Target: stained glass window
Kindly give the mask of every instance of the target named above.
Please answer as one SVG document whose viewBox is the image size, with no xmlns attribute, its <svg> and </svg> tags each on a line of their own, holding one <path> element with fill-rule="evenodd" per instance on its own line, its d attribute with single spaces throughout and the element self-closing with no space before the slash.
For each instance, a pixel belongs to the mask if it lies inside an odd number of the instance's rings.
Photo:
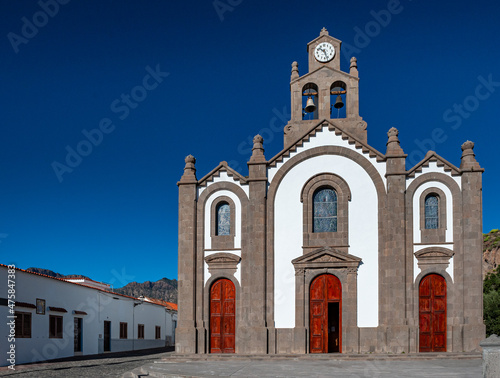
<svg viewBox="0 0 500 378">
<path fill-rule="evenodd" d="M 217 235 L 230 235 L 230 205 L 224 202 L 220 203 L 217 207 Z"/>
<path fill-rule="evenodd" d="M 437 229 L 439 224 L 439 198 L 435 195 L 428 195 L 425 199 L 425 229 Z"/>
<path fill-rule="evenodd" d="M 333 189 L 327 188 L 322 188 L 315 192 L 313 199 L 313 232 L 337 232 L 337 194 Z"/>
</svg>

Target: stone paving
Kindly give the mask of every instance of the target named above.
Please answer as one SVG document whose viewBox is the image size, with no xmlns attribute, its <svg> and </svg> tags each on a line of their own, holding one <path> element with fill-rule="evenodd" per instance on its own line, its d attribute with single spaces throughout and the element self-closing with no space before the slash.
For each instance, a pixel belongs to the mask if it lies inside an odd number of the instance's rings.
<svg viewBox="0 0 500 378">
<path fill-rule="evenodd" d="M 104 356 L 92 356 L 85 358 L 77 358 L 61 361 L 17 366 L 14 372 L 0 367 L 0 376 L 25 377 L 72 377 L 122 377 L 126 378 L 153 377 L 317 377 L 402 377 L 406 378 L 417 377 L 438 377 L 469 378 L 482 377 L 482 361 L 481 357 L 467 358 L 446 358 L 410 360 L 393 359 L 381 356 L 377 358 L 364 357 L 337 359 L 311 359 L 306 357 L 241 359 L 223 359 L 203 361 L 197 360 L 178 360 L 173 352 L 157 351 L 151 352 L 138 352 Z"/>
<path fill-rule="evenodd" d="M 350 360 L 310 361 L 299 360 L 233 361 L 206 361 L 172 362 L 161 361 L 153 364 L 148 364 L 128 375 L 128 377 L 227 377 L 375 377 L 395 377 L 399 378 L 422 377 L 433 377 L 468 378 L 482 377 L 482 359 L 454 360 L 440 359 L 438 360 L 400 361 L 382 360 L 376 360 L 354 361 Z"/>
<path fill-rule="evenodd" d="M 50 377 L 58 378 L 121 377 L 126 373 L 148 363 L 152 363 L 156 360 L 166 357 L 169 353 L 156 351 L 143 351 L 114 354 L 83 357 L 67 359 L 62 361 L 39 363 L 16 366 L 16 371 L 9 370 L 5 367 L 0 367 L 0 376 L 25 377 Z"/>
</svg>

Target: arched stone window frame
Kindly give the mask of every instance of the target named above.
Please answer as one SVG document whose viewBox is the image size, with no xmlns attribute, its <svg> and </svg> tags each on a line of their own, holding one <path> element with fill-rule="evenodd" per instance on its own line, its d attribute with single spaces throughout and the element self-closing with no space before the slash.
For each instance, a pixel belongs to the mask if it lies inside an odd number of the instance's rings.
<svg viewBox="0 0 500 378">
<path fill-rule="evenodd" d="M 423 243 L 444 243 L 446 240 L 447 218 L 446 209 L 446 194 L 440 189 L 435 187 L 424 190 L 420 196 L 420 219 L 421 241 Z M 430 195 L 434 195 L 438 197 L 438 229 L 425 229 L 425 199 Z"/>
<path fill-rule="evenodd" d="M 351 199 L 351 192 L 348 185 L 340 176 L 330 173 L 322 173 L 312 177 L 304 186 L 301 193 L 301 201 L 303 204 L 303 243 L 304 253 L 316 248 L 324 246 L 329 246 L 334 247 L 346 252 L 348 247 L 348 203 Z M 317 190 L 325 187 L 333 189 L 337 195 L 337 232 L 313 232 L 313 225 L 314 221 L 313 212 L 313 197 Z"/>
<path fill-rule="evenodd" d="M 235 228 L 235 220 L 236 216 L 235 211 L 235 205 L 232 199 L 227 196 L 220 196 L 213 201 L 211 205 L 211 224 L 210 222 L 211 228 L 212 249 L 221 249 L 221 250 L 234 248 Z M 224 203 L 229 204 L 230 210 L 230 231 L 229 235 L 217 235 L 217 229 L 218 225 L 217 220 L 217 212 L 218 206 Z"/>
</svg>

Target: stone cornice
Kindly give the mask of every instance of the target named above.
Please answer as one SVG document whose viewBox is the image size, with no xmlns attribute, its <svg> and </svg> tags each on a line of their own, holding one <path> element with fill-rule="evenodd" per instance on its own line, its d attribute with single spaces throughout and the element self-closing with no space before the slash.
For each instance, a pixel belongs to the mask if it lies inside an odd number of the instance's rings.
<svg viewBox="0 0 500 378">
<path fill-rule="evenodd" d="M 305 74 L 295 79 L 291 80 L 290 84 L 292 84 L 303 79 L 308 77 L 321 70 L 326 69 L 330 70 L 336 73 L 340 74 L 349 78 L 354 79 L 359 81 L 359 77 L 350 74 L 342 71 L 328 66 L 321 66 L 312 71 Z"/>
<path fill-rule="evenodd" d="M 214 178 L 219 177 L 221 172 L 227 172 L 228 176 L 232 177 L 236 180 L 241 182 L 241 184 L 247 184 L 247 178 L 243 176 L 236 171 L 230 167 L 226 161 L 222 161 L 221 163 L 201 179 L 197 182 L 199 186 L 206 186 L 209 182 L 213 182 Z"/>
<path fill-rule="evenodd" d="M 330 247 L 323 247 L 292 260 L 292 263 L 296 269 L 310 268 L 357 268 L 362 260 L 356 256 L 339 251 Z"/>
<path fill-rule="evenodd" d="M 355 145 L 356 149 L 360 149 L 364 153 L 368 153 L 370 157 L 375 157 L 379 161 L 386 161 L 386 156 L 370 146 L 359 140 L 329 120 L 325 119 L 314 125 L 293 143 L 291 145 L 284 149 L 268 161 L 268 165 L 271 167 L 276 166 L 277 163 L 282 162 L 284 158 L 289 157 L 291 153 L 295 152 L 298 147 L 302 147 L 304 143 L 309 141 L 312 136 L 315 136 L 318 131 L 322 130 L 323 127 L 328 126 L 329 131 L 334 131 L 336 135 L 340 135 L 343 140 L 347 140 L 350 145 Z"/>
<path fill-rule="evenodd" d="M 438 167 L 443 167 L 445 172 L 451 172 L 452 175 L 455 176 L 461 175 L 462 170 L 446 160 L 433 151 L 429 151 L 424 158 L 411 169 L 407 173 L 407 177 L 415 177 L 415 173 L 421 173 L 424 167 L 429 167 L 429 163 L 436 162 Z"/>
</svg>

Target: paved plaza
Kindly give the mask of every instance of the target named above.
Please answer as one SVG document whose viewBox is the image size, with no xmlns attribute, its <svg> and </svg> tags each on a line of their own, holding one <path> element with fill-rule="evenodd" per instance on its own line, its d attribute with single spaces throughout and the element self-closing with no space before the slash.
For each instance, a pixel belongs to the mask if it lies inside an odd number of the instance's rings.
<svg viewBox="0 0 500 378">
<path fill-rule="evenodd" d="M 14 372 L 0 367 L 0 376 L 25 377 L 71 377 L 122 377 L 126 378 L 151 377 L 318 377 L 435 377 L 469 378 L 482 377 L 482 360 L 479 355 L 475 356 L 426 359 L 419 357 L 415 359 L 406 359 L 400 356 L 366 356 L 355 355 L 338 358 L 329 358 L 325 355 L 315 358 L 300 356 L 285 358 L 281 357 L 253 358 L 229 358 L 187 359 L 178 358 L 173 352 L 155 351 L 150 353 L 143 352 L 125 353 L 84 359 L 80 358 L 62 361 L 18 366 Z"/>
<path fill-rule="evenodd" d="M 112 377 L 122 377 L 125 373 L 133 370 L 145 364 L 152 363 L 171 354 L 164 351 L 168 348 L 162 348 L 161 350 L 147 351 L 141 351 L 122 353 L 115 353 L 107 355 L 90 356 L 68 359 L 61 361 L 30 364 L 16 366 L 16 371 L 9 370 L 5 367 L 0 367 L 0 376 L 19 377 L 26 378 L 24 377 L 43 378 L 47 377 L 56 378 L 85 378 Z"/>
<path fill-rule="evenodd" d="M 399 361 L 387 360 L 366 360 L 362 361 L 342 360 L 316 360 L 312 361 L 296 360 L 271 360 L 235 361 L 205 361 L 167 362 L 163 361 L 145 365 L 141 369 L 137 369 L 131 377 L 147 376 L 152 377 L 354 377 L 406 377 L 440 377 L 467 378 L 482 377 L 482 359 L 454 360 L 441 359 L 436 360 Z"/>
</svg>

